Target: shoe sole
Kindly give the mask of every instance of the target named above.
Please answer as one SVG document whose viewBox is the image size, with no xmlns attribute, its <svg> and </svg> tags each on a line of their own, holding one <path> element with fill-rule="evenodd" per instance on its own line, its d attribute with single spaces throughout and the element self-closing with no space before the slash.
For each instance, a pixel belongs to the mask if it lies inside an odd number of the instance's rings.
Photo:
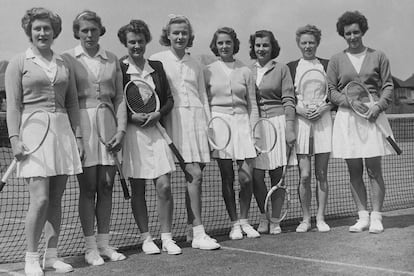
<svg viewBox="0 0 414 276">
<path fill-rule="evenodd" d="M 178 255 L 182 254 L 182 251 L 178 252 L 179 251 L 175 252 L 170 252 L 166 250 L 162 250 L 165 252 L 169 255 Z"/>
<path fill-rule="evenodd" d="M 154 255 L 162 253 L 159 251 L 152 251 L 148 252 L 142 251 L 145 253 L 143 254 L 150 255 Z"/>
</svg>

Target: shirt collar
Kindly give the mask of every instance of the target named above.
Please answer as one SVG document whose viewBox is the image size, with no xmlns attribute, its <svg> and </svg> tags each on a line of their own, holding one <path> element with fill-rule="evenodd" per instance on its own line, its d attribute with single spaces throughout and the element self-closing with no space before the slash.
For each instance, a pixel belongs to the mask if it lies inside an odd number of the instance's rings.
<svg viewBox="0 0 414 276">
<path fill-rule="evenodd" d="M 128 65 L 128 68 L 126 72 L 127 74 L 132 75 L 132 74 L 141 75 L 144 77 L 154 72 L 154 70 L 149 64 L 147 60 L 145 60 L 145 62 L 143 70 L 140 69 L 135 63 L 129 55 L 128 58 L 127 58 L 122 61 L 123 63 Z"/>
<path fill-rule="evenodd" d="M 38 57 L 33 51 L 34 50 L 30 47 L 26 50 L 25 55 L 26 59 L 34 59 Z M 54 52 L 53 51 L 53 55 L 52 60 L 58 60 L 63 61 L 63 58 L 59 55 Z"/>
<path fill-rule="evenodd" d="M 84 50 L 82 46 L 80 45 L 79 45 L 75 47 L 74 52 L 74 53 L 76 57 L 80 57 L 80 56 L 84 55 L 88 57 L 90 57 Z M 101 49 L 103 48 L 99 46 L 99 47 L 98 51 L 94 57 L 99 57 L 99 56 L 103 59 L 107 60 L 108 58 L 105 50 Z"/>
<path fill-rule="evenodd" d="M 268 69 L 272 67 L 276 64 L 276 61 L 273 59 L 270 60 L 262 67 L 257 60 L 255 63 L 255 66 L 258 68 L 266 68 Z"/>
</svg>

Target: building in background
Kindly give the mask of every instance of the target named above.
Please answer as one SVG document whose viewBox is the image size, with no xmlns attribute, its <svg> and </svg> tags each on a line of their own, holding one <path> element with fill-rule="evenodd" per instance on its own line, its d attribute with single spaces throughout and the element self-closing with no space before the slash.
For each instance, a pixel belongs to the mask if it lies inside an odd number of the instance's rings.
<svg viewBox="0 0 414 276">
<path fill-rule="evenodd" d="M 6 102 L 5 85 L 5 71 L 8 64 L 8 61 L 0 61 L 0 110 L 1 112 L 6 111 Z"/>
<path fill-rule="evenodd" d="M 392 105 L 387 111 L 387 113 L 397 114 L 404 113 L 414 113 L 414 74 L 406 80 L 403 81 L 393 76 L 394 86 L 394 100 Z"/>
</svg>

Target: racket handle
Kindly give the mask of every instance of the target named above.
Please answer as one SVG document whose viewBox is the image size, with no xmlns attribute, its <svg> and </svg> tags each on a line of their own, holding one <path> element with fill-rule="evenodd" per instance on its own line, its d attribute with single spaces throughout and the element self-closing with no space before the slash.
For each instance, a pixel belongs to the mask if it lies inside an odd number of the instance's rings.
<svg viewBox="0 0 414 276">
<path fill-rule="evenodd" d="M 10 174 L 15 170 L 17 164 L 17 160 L 14 158 L 12 162 L 9 166 L 2 178 L 1 181 L 0 186 L 0 190 L 1 192 L 6 183 L 8 178 L 9 178 Z"/>
<path fill-rule="evenodd" d="M 123 190 L 124 198 L 125 200 L 129 200 L 131 197 L 129 193 L 129 192 L 126 181 L 126 180 L 122 178 L 120 179 L 122 190 Z"/>
<path fill-rule="evenodd" d="M 169 143 L 170 148 L 176 157 L 179 163 L 180 168 L 181 168 L 184 173 L 186 181 L 190 183 L 193 181 L 193 178 L 191 174 L 186 170 L 185 162 L 182 156 L 181 155 L 178 150 L 172 142 L 170 145 Z"/>
<path fill-rule="evenodd" d="M 393 148 L 397 154 L 397 155 L 401 155 L 402 151 L 400 148 L 392 138 L 393 137 L 389 136 L 385 138 L 387 139 L 387 140 Z"/>
<path fill-rule="evenodd" d="M 190 183 L 193 181 L 193 178 L 191 174 L 186 170 L 185 166 L 185 162 L 178 150 L 173 143 L 171 139 L 168 135 L 166 131 L 158 121 L 156 125 L 156 126 L 165 140 L 169 146 L 171 150 L 176 157 L 179 163 L 179 165 L 183 172 L 184 172 L 186 181 Z"/>
<path fill-rule="evenodd" d="M 123 191 L 124 199 L 127 200 L 131 198 L 127 184 L 124 176 L 122 170 L 122 168 L 116 155 L 116 153 L 114 153 L 112 154 L 115 161 L 116 166 L 120 177 L 121 186 Z"/>
</svg>

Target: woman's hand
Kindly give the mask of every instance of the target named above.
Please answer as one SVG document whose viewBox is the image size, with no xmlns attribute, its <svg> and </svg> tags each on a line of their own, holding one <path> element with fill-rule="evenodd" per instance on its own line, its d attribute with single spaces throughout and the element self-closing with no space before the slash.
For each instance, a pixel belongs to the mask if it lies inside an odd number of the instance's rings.
<svg viewBox="0 0 414 276">
<path fill-rule="evenodd" d="M 312 121 L 316 121 L 320 119 L 323 114 L 327 111 L 331 109 L 331 108 L 330 104 L 327 104 L 325 103 L 319 106 L 315 109 L 310 110 L 310 111 L 307 118 Z"/>
<path fill-rule="evenodd" d="M 80 159 L 82 162 L 85 158 L 85 153 L 83 141 L 81 137 L 77 137 L 76 140 L 77 145 L 80 158 Z"/>
<path fill-rule="evenodd" d="M 118 131 L 111 139 L 107 144 L 106 146 L 107 146 L 108 151 L 115 153 L 119 151 L 122 147 L 122 143 L 125 133 L 124 131 Z"/>
<path fill-rule="evenodd" d="M 144 113 L 138 113 L 136 114 L 132 114 L 131 117 L 131 121 L 136 125 L 140 127 L 142 127 L 145 122 L 146 122 L 148 118 L 148 114 Z"/>
<path fill-rule="evenodd" d="M 19 138 L 18 136 L 12 136 L 10 139 L 11 146 L 12 148 L 13 154 L 17 161 L 21 161 L 28 157 L 27 156 L 25 153 L 25 152 L 29 150 Z"/>
<path fill-rule="evenodd" d="M 286 124 L 286 132 L 285 134 L 286 142 L 289 147 L 293 147 L 295 145 L 296 141 L 296 135 L 295 130 L 294 121 L 287 121 Z"/>
<path fill-rule="evenodd" d="M 381 112 L 381 111 L 380 107 L 376 104 L 374 104 L 374 105 L 370 107 L 368 111 L 367 118 L 370 122 L 374 122 L 376 121 L 378 117 Z"/>
<path fill-rule="evenodd" d="M 160 120 L 161 116 L 160 112 L 153 112 L 148 114 L 147 113 L 147 118 L 146 122 L 141 126 L 143 127 L 151 127 L 153 126 Z"/>
</svg>

